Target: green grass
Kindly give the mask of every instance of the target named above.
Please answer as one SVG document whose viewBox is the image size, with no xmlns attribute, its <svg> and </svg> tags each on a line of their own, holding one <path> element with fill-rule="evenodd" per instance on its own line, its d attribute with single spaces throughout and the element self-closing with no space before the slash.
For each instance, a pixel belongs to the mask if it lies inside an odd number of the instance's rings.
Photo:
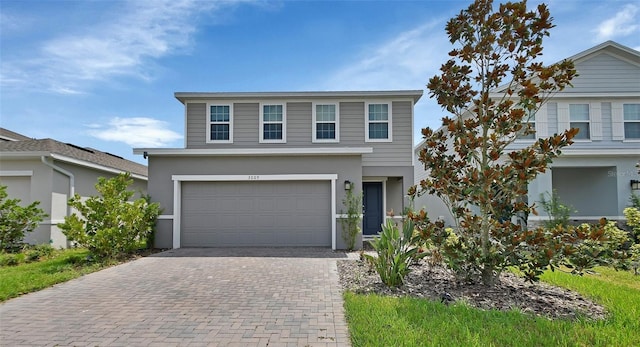
<svg viewBox="0 0 640 347">
<path fill-rule="evenodd" d="M 0 267 L 0 301 L 4 301 L 23 294 L 36 291 L 75 278 L 79 277 L 85 274 L 97 271 L 110 265 L 106 263 L 98 263 L 86 262 L 85 260 L 89 252 L 84 249 L 69 249 L 56 251 L 50 256 L 37 262 L 24 263 L 14 266 L 4 266 Z"/>
<path fill-rule="evenodd" d="M 345 293 L 345 309 L 353 346 L 357 347 L 364 346 L 638 346 L 640 339 L 640 277 L 634 277 L 631 272 L 619 272 L 606 268 L 597 268 L 598 274 L 580 277 L 557 271 L 545 273 L 542 279 L 547 282 L 575 290 L 605 306 L 611 315 L 605 321 L 594 321 L 583 319 L 577 321 L 553 320 L 535 317 L 517 312 L 482 311 L 459 303 L 449 306 L 436 302 L 412 298 L 395 298 L 372 295 L 358 295 L 349 292 Z"/>
</svg>

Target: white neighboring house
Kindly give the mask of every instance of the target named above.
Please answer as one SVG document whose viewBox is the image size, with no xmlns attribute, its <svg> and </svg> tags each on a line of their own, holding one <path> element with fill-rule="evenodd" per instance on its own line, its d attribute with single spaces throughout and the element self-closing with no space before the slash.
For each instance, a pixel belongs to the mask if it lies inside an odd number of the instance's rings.
<svg viewBox="0 0 640 347">
<path fill-rule="evenodd" d="M 575 211 L 571 216 L 572 220 L 589 221 L 604 217 L 614 220 L 625 219 L 621 211 L 630 204 L 629 199 L 632 193 L 640 194 L 640 190 L 632 190 L 633 183 L 640 180 L 636 165 L 640 160 L 640 52 L 612 41 L 607 41 L 571 57 L 579 74 L 572 82 L 573 86 L 558 93 L 535 114 L 536 134 L 527 139 L 519 139 L 506 150 L 521 148 L 530 144 L 538 138 L 543 138 L 573 127 L 580 128 L 574 144 L 564 149 L 561 156 L 555 159 L 547 172 L 540 175 L 529 184 L 528 202 L 540 201 L 540 195 L 555 190 L 563 203 L 572 207 Z M 453 224 L 453 218 L 444 204 L 438 197 L 425 195 L 415 200 L 415 208 L 425 208 L 432 220 L 440 216 L 449 225 Z M 416 161 L 414 176 L 417 184 L 427 175 L 423 164 L 416 159 L 423 143 L 413 148 Z M 537 202 L 539 216 L 529 215 L 529 222 L 549 219 Z M 497 88 L 496 96 L 500 95 L 501 88 Z"/>
<path fill-rule="evenodd" d="M 146 194 L 147 178 L 147 167 L 115 155 L 90 148 L 85 148 L 51 139 L 33 139 L 0 127 L 0 185 L 7 186 L 8 197 L 21 199 L 21 204 L 26 205 L 36 201 L 40 201 L 39 207 L 49 215 L 35 231 L 25 236 L 25 242 L 36 244 L 50 244 L 56 248 L 68 246 L 67 239 L 57 227 L 71 211 L 67 203 L 68 199 L 75 193 L 85 197 L 97 195 L 95 187 L 99 177 L 110 178 L 124 172 L 130 172 L 135 183 L 128 188 Z"/>
</svg>

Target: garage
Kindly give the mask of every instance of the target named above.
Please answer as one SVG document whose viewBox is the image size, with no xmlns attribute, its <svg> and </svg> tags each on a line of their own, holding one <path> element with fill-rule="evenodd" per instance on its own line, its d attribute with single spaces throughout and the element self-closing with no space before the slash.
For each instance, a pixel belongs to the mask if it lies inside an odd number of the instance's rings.
<svg viewBox="0 0 640 347">
<path fill-rule="evenodd" d="M 314 246 L 330 247 L 332 243 L 331 208 L 331 181 L 280 181 L 182 181 L 181 194 L 181 223 L 180 242 L 182 247 L 225 247 Z"/>
</svg>

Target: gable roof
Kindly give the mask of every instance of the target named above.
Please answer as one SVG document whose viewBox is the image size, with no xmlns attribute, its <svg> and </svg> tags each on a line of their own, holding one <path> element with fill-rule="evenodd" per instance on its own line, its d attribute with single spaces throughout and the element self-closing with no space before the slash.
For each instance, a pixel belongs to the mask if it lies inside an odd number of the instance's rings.
<svg viewBox="0 0 640 347">
<path fill-rule="evenodd" d="M 586 50 L 576 54 L 566 59 L 574 60 L 574 63 L 578 63 L 589 58 L 593 55 L 597 54 L 602 51 L 608 51 L 615 54 L 633 64 L 640 66 L 640 52 L 626 46 L 620 44 L 616 42 L 609 40 Z"/>
<path fill-rule="evenodd" d="M 146 178 L 149 174 L 146 166 L 109 153 L 100 151 L 92 148 L 85 148 L 47 138 L 48 139 L 33 139 L 18 141 L 8 141 L 0 142 L 0 153 L 2 153 L 2 157 L 39 156 L 52 156 L 54 159 L 83 166 L 101 169 L 108 171 L 129 172 L 133 175 L 141 176 L 140 178 Z"/>
<path fill-rule="evenodd" d="M 12 131 L 4 128 L 0 127 L 0 141 L 14 141 L 31 140 L 32 138 Z"/>
<path fill-rule="evenodd" d="M 576 66 L 583 62 L 603 53 L 607 53 L 618 57 L 629 63 L 634 65 L 640 68 L 640 52 L 616 42 L 609 40 L 567 58 L 562 59 L 561 61 L 568 60 L 572 60 Z M 500 93 L 504 92 L 510 84 L 507 81 L 506 83 L 497 87 L 491 91 L 491 94 Z M 572 88 L 566 88 L 569 90 Z"/>
</svg>

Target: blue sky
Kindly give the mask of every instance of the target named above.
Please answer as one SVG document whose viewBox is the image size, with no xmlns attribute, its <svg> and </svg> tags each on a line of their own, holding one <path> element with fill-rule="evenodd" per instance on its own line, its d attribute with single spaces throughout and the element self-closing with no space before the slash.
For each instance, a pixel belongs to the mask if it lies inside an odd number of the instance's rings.
<svg viewBox="0 0 640 347">
<path fill-rule="evenodd" d="M 36 138 L 49 138 L 95 148 L 143 163 L 144 159 L 131 153 L 133 147 L 183 147 L 183 107 L 173 96 L 174 92 L 352 90 L 424 89 L 429 78 L 436 74 L 451 48 L 444 31 L 445 22 L 472 1 L 246 1 L 161 0 L 131 1 L 69 1 L 1 0 L 0 6 L 0 126 Z M 609 39 L 635 49 L 640 49 L 640 4 L 636 1 L 547 0 L 556 27 L 544 44 L 544 62 L 554 63 Z M 426 94 L 416 106 L 415 141 L 420 141 L 419 131 L 423 126 L 438 127 L 444 112 Z M 539 2 L 529 1 L 531 7 Z"/>
</svg>

